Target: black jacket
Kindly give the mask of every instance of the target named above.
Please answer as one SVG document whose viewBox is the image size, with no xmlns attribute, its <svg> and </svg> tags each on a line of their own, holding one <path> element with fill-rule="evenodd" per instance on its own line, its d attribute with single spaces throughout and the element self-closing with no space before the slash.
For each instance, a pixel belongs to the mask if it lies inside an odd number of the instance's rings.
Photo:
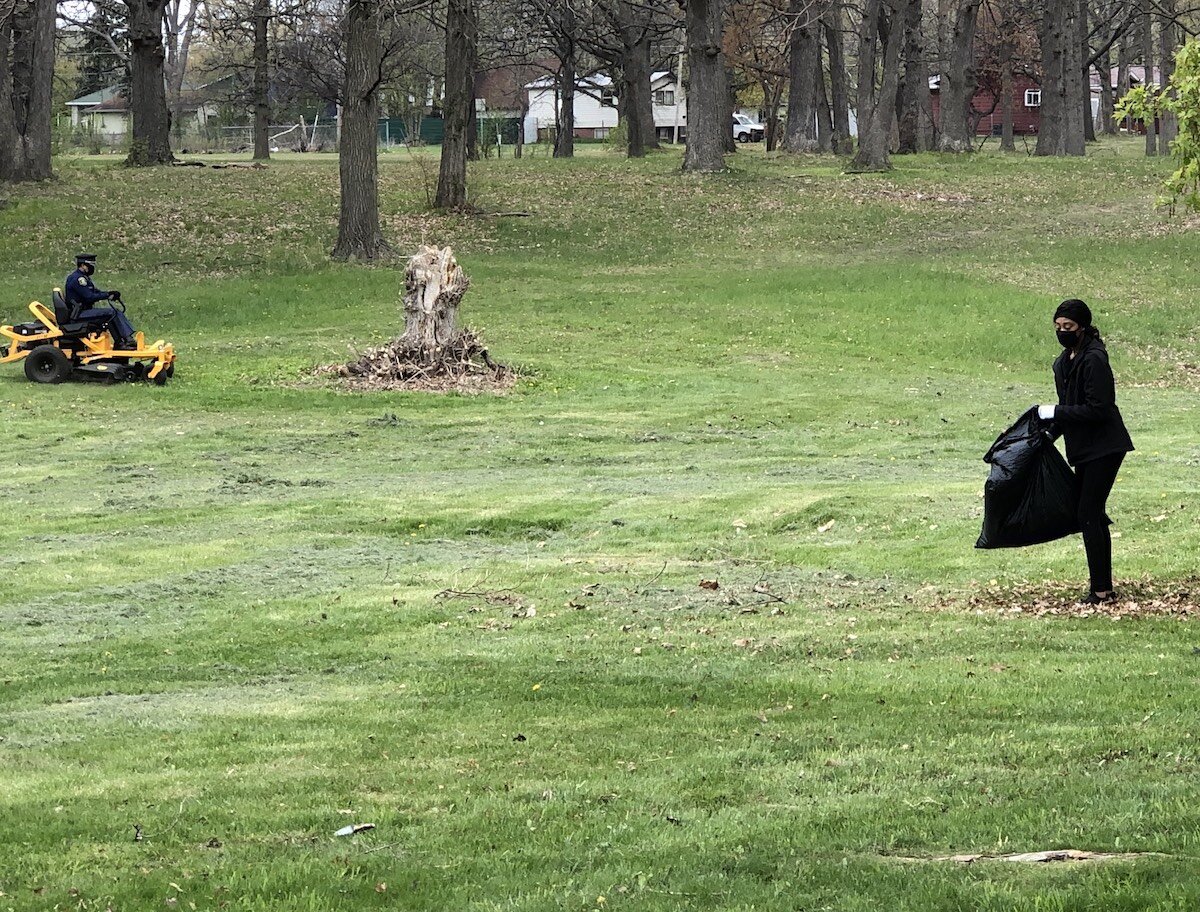
<svg viewBox="0 0 1200 912">
<path fill-rule="evenodd" d="M 1058 396 L 1054 419 L 1055 430 L 1064 436 L 1067 461 L 1074 466 L 1104 456 L 1132 451 L 1134 447 L 1116 403 L 1115 384 L 1106 349 L 1102 341 L 1096 338 L 1086 338 L 1072 360 L 1069 351 L 1064 351 L 1054 363 L 1053 370 Z"/>
<path fill-rule="evenodd" d="M 80 311 L 89 308 L 98 303 L 109 299 L 111 293 L 97 288 L 90 277 L 79 268 L 67 276 L 64 287 L 64 294 L 66 302 L 71 306 L 72 312 L 76 314 Z"/>
</svg>

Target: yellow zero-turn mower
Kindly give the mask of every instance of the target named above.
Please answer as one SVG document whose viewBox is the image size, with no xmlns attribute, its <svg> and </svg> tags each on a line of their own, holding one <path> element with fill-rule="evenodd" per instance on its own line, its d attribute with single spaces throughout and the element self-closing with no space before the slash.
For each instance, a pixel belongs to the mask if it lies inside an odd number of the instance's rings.
<svg viewBox="0 0 1200 912">
<path fill-rule="evenodd" d="M 163 386 L 174 374 L 175 351 L 173 346 L 160 340 L 148 346 L 141 331 L 136 334 L 136 346 L 131 349 L 117 349 L 111 332 L 88 322 L 70 322 L 70 310 L 58 288 L 52 294 L 53 309 L 35 301 L 28 308 L 37 320 L 21 324 L 0 326 L 0 335 L 10 340 L 7 349 L 0 347 L 0 364 L 24 360 L 25 374 L 30 381 L 41 383 L 61 383 L 75 376 L 112 383 L 147 380 Z"/>
</svg>

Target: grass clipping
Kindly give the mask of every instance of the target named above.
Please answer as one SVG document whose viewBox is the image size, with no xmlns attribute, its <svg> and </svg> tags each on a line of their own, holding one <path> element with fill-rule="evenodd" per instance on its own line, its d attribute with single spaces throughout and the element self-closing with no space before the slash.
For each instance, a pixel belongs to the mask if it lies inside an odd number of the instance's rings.
<svg viewBox="0 0 1200 912">
<path fill-rule="evenodd" d="M 458 308 L 470 284 L 449 247 L 441 248 L 422 246 L 405 266 L 403 303 L 406 321 L 405 334 L 384 345 L 370 349 L 351 362 L 317 368 L 318 375 L 335 376 L 352 389 L 363 391 L 386 390 L 414 390 L 436 392 L 503 393 L 515 385 L 516 372 L 492 359 L 479 334 L 470 328 L 459 328 L 457 321 Z"/>
</svg>

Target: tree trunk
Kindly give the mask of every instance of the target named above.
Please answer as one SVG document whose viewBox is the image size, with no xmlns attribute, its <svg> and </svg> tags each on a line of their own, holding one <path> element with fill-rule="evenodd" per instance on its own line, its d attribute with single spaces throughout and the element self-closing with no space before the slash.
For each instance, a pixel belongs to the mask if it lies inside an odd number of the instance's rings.
<svg viewBox="0 0 1200 912">
<path fill-rule="evenodd" d="M 1122 37 L 1118 46 L 1118 52 L 1116 97 L 1117 101 L 1122 98 L 1130 91 L 1131 85 L 1130 69 L 1132 57 L 1132 50 L 1131 39 L 1128 33 Z M 1126 131 L 1132 131 L 1132 119 L 1127 116 L 1124 122 Z"/>
<path fill-rule="evenodd" d="M 621 63 L 623 90 L 620 97 L 624 103 L 627 128 L 627 152 L 630 157 L 642 157 L 647 149 L 659 149 L 659 145 L 654 122 L 653 99 L 650 88 L 652 69 L 652 44 L 649 30 L 639 16 L 633 0 L 620 0 L 617 7 L 617 23 L 622 44 Z"/>
<path fill-rule="evenodd" d="M 957 153 L 973 151 L 974 135 L 971 106 L 976 87 L 974 56 L 974 41 L 980 0 L 959 0 L 948 23 L 948 49 L 944 49 L 945 62 L 939 86 L 940 102 L 940 125 L 938 151 Z"/>
<path fill-rule="evenodd" d="M 904 40 L 902 23 L 906 20 L 909 5 L 918 0 L 896 0 L 892 5 L 890 21 L 882 0 L 866 0 L 859 40 L 858 73 L 858 149 L 849 166 L 850 171 L 886 171 L 892 168 L 889 154 L 899 78 L 900 50 Z M 878 86 L 875 80 L 881 42 L 882 46 L 882 60 Z"/>
<path fill-rule="evenodd" d="M 373 261 L 386 249 L 380 229 L 378 206 L 377 154 L 379 97 L 378 92 L 382 76 L 382 54 L 378 0 L 353 0 L 348 7 L 345 44 L 345 67 L 339 159 L 341 198 L 338 238 L 332 255 L 335 259 Z"/>
<path fill-rule="evenodd" d="M 473 93 L 477 32 L 477 23 L 473 0 L 449 0 L 447 11 L 445 62 L 444 134 L 435 206 L 440 209 L 465 209 L 467 205 L 468 125 L 473 102 Z"/>
<path fill-rule="evenodd" d="M 554 158 L 571 158 L 574 154 L 574 135 L 575 123 L 574 102 L 577 58 L 575 13 L 573 3 L 562 3 L 557 24 L 557 54 L 560 64 L 558 74 L 560 101 L 558 128 L 553 154 Z"/>
<path fill-rule="evenodd" d="M 1153 0 L 1143 0 L 1142 33 L 1142 52 L 1144 67 L 1144 78 L 1143 85 L 1148 88 L 1153 85 L 1153 76 L 1152 72 L 1155 56 L 1154 49 L 1152 16 Z M 1145 121 L 1145 152 L 1146 156 L 1155 156 L 1157 151 L 1156 119 L 1152 116 Z"/>
<path fill-rule="evenodd" d="M 270 0 L 254 0 L 253 14 L 254 20 L 254 36 L 253 55 L 254 65 L 253 84 L 254 106 L 254 160 L 266 160 L 270 159 L 269 136 L 269 121 L 270 117 L 269 90 L 268 25 L 271 13 Z"/>
<path fill-rule="evenodd" d="M 55 0 L 0 0 L 0 181 L 21 182 L 47 179 L 52 176 L 51 158 L 52 84 L 54 60 Z"/>
<path fill-rule="evenodd" d="M 1174 63 L 1178 42 L 1178 31 L 1174 19 L 1176 12 L 1176 0 L 1159 0 L 1164 16 L 1160 24 L 1160 75 L 1159 84 L 1160 90 L 1164 95 L 1170 91 L 1171 78 L 1174 72 Z M 1178 125 L 1176 115 L 1170 112 L 1164 112 L 1160 123 L 1159 140 L 1159 155 L 1164 156 L 1170 155 L 1170 145 L 1178 133 Z"/>
<path fill-rule="evenodd" d="M 828 92 L 822 67 L 818 66 L 816 77 L 817 89 L 817 140 L 818 150 L 823 153 L 833 153 L 835 141 L 831 106 L 829 101 Z M 820 32 L 818 30 L 818 50 Z"/>
<path fill-rule="evenodd" d="M 686 94 L 687 116 L 687 133 L 683 167 L 684 171 L 715 172 L 724 170 L 725 138 L 730 129 L 724 56 L 722 50 L 723 0 L 688 0 L 685 25 L 688 65 L 688 82 Z"/>
<path fill-rule="evenodd" d="M 457 313 L 462 299 L 469 285 L 469 281 L 458 264 L 450 247 L 442 248 L 423 246 L 409 260 L 405 268 L 403 301 L 406 324 L 402 340 L 405 346 L 418 349 L 425 360 L 434 360 L 441 349 L 453 342 L 458 337 Z"/>
<path fill-rule="evenodd" d="M 139 167 L 169 163 L 174 160 L 169 141 L 170 121 L 164 81 L 165 52 L 162 34 L 162 28 L 165 0 L 126 0 L 129 13 L 129 31 L 131 50 L 131 82 L 130 115 L 132 119 L 132 145 L 126 164 Z"/>
<path fill-rule="evenodd" d="M 560 100 L 555 143 L 553 153 L 553 158 L 572 158 L 574 153 L 574 132 L 575 126 L 574 99 L 576 76 L 574 54 L 569 54 L 561 62 L 557 77 Z"/>
<path fill-rule="evenodd" d="M 1096 127 L 1098 131 L 1106 135 L 1117 135 L 1117 126 L 1113 116 L 1114 112 L 1114 101 L 1111 80 L 1111 49 L 1104 51 L 1099 60 L 1097 66 L 1100 78 L 1100 86 L 1099 103 Z"/>
<path fill-rule="evenodd" d="M 1078 18 L 1077 23 L 1081 71 L 1080 100 L 1084 129 L 1085 142 L 1096 142 L 1096 137 L 1091 102 L 1090 78 L 1092 68 L 1090 64 L 1091 54 L 1089 35 L 1089 0 L 1078 0 Z"/>
<path fill-rule="evenodd" d="M 1041 121 L 1035 153 L 1040 156 L 1085 155 L 1085 138 L 1078 83 L 1083 71 L 1079 60 L 1080 46 L 1077 29 L 1078 7 L 1076 0 L 1047 0 L 1039 28 L 1043 77 L 1041 101 Z"/>
<path fill-rule="evenodd" d="M 843 0 L 835 0 L 823 18 L 824 31 L 829 64 L 831 107 L 834 134 L 833 143 L 835 152 L 844 155 L 853 153 L 853 138 L 850 133 L 849 114 L 849 90 L 842 33 L 844 23 Z"/>
<path fill-rule="evenodd" d="M 819 150 L 816 121 L 818 104 L 817 81 L 820 77 L 820 42 L 817 22 L 807 21 L 809 5 L 808 0 L 791 0 L 789 9 L 792 25 L 788 48 L 789 72 L 788 107 L 783 149 L 795 153 L 811 153 Z"/>
<path fill-rule="evenodd" d="M 903 70 L 898 97 L 898 152 L 903 154 L 927 151 L 922 130 L 922 98 L 928 99 L 929 91 L 927 66 L 924 57 L 922 29 L 922 2 L 912 2 L 904 23 Z"/>
<path fill-rule="evenodd" d="M 653 123 L 652 97 L 650 87 L 651 69 L 650 44 L 644 33 L 640 40 L 623 44 L 621 73 L 623 85 L 620 100 L 624 108 L 628 156 L 632 158 L 644 157 L 648 147 L 657 147 Z"/>
<path fill-rule="evenodd" d="M 1000 54 L 1001 80 L 1001 97 L 1000 101 L 1002 128 L 1000 150 L 1006 152 L 1015 152 L 1013 115 L 1014 111 L 1014 84 L 1013 59 L 1015 50 L 1010 41 L 1002 41 Z"/>
<path fill-rule="evenodd" d="M 766 112 L 766 119 L 764 123 L 764 138 L 766 152 L 774 151 L 779 145 L 779 113 L 782 102 L 782 80 L 766 78 L 761 78 L 760 83 L 764 95 Z"/>
<path fill-rule="evenodd" d="M 725 70 L 725 85 L 724 102 L 722 115 L 724 151 L 728 154 L 735 154 L 738 150 L 733 128 L 733 116 L 737 106 L 735 82 L 732 71 L 728 66 Z"/>
</svg>

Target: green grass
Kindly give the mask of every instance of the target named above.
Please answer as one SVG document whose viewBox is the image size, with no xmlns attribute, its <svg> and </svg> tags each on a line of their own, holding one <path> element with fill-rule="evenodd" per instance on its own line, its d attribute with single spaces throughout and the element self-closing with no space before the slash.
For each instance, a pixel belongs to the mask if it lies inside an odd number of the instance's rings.
<svg viewBox="0 0 1200 912">
<path fill-rule="evenodd" d="M 1116 141 L 1075 162 L 1000 155 L 904 157 L 886 177 L 843 175 L 834 159 L 737 154 L 726 176 L 683 176 L 673 151 L 633 163 L 591 146 L 575 161 L 501 159 L 472 166 L 476 203 L 530 218 L 449 218 L 424 211 L 430 159 L 395 152 L 381 157 L 382 220 L 398 250 L 451 242 L 473 282 L 463 314 L 526 379 L 507 397 L 343 393 L 310 371 L 400 332 L 400 270 L 329 263 L 338 206 L 334 156 L 279 156 L 266 171 L 181 169 L 129 172 L 101 159 L 61 160 L 55 183 L 12 190 L 0 217 L 0 279 L 8 321 L 61 280 L 78 248 L 100 253 L 99 285 L 121 289 L 139 326 L 180 349 L 179 375 L 167 388 L 27 385 L 18 366 L 0 374 L 7 486 L 0 536 L 0 910 L 189 908 L 267 910 L 402 909 L 1193 910 L 1200 904 L 1196 629 L 1184 619 L 1045 618 L 968 607 L 981 588 L 1083 590 L 1087 573 L 1077 540 L 1009 552 L 976 552 L 986 446 L 1025 407 L 1052 398 L 1053 308 L 1063 296 L 1088 299 L 1110 346 L 1123 410 L 1136 444 L 1111 499 L 1118 582 L 1196 588 L 1197 254 L 1194 226 L 1151 209 L 1165 166 Z M 1152 855 L 1088 866 L 955 865 L 903 859 L 1068 847 Z M 378 826 L 349 840 L 331 834 L 356 821 Z"/>
</svg>

